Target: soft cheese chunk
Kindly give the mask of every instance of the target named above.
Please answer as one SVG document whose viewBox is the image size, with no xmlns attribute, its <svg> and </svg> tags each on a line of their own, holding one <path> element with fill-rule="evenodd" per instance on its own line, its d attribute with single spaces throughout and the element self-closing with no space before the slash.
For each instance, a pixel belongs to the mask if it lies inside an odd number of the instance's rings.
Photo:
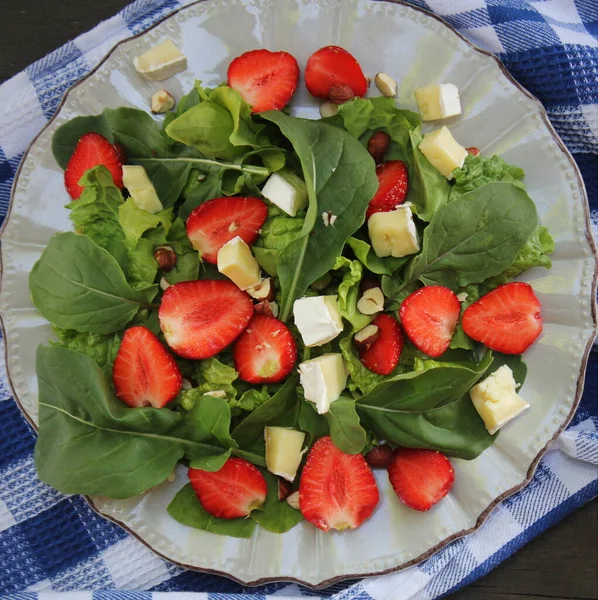
<svg viewBox="0 0 598 600">
<path fill-rule="evenodd" d="M 337 400 L 346 386 L 347 374 L 341 353 L 330 353 L 299 364 L 300 382 L 304 390 L 305 400 L 315 403 L 318 414 L 327 413 L 331 403 Z"/>
<path fill-rule="evenodd" d="M 217 265 L 218 271 L 229 278 L 242 290 L 246 290 L 261 283 L 262 282 L 260 268 L 248 245 L 238 236 L 237 236 L 222 246 L 218 252 L 217 259 Z"/>
<path fill-rule="evenodd" d="M 134 65 L 136 70 L 148 78 L 156 81 L 160 81 L 170 77 L 186 69 L 187 67 L 187 58 L 182 54 L 171 40 L 167 40 L 152 48 L 134 59 Z"/>
<path fill-rule="evenodd" d="M 302 337 L 304 344 L 308 347 L 320 346 L 337 337 L 344 330 L 336 295 L 327 296 L 307 297 L 299 299 L 294 302 L 293 309 L 295 323 Z"/>
<path fill-rule="evenodd" d="M 157 194 L 153 184 L 143 166 L 123 165 L 123 183 L 137 207 L 150 213 L 154 214 L 162 210 L 163 206 Z"/>
<path fill-rule="evenodd" d="M 508 366 L 504 365 L 471 389 L 469 393 L 475 408 L 484 422 L 486 428 L 490 434 L 494 434 L 504 425 L 527 409 L 530 405 L 516 393 L 516 383 L 511 370 Z"/>
<path fill-rule="evenodd" d="M 456 141 L 447 127 L 444 126 L 439 129 L 425 135 L 419 146 L 420 150 L 432 165 L 443 175 L 448 179 L 453 179 L 453 169 L 462 167 L 467 156 L 467 150 Z"/>
<path fill-rule="evenodd" d="M 394 211 L 374 213 L 368 220 L 368 230 L 373 249 L 377 257 L 401 257 L 416 253 L 420 248 L 417 230 L 414 223 L 411 208 L 407 205 L 398 206 Z"/>
<path fill-rule="evenodd" d="M 454 84 L 450 84 L 430 85 L 415 89 L 415 95 L 421 116 L 423 121 L 428 121 L 442 119 L 461 114 L 461 106 L 458 88 Z"/>
<path fill-rule="evenodd" d="M 265 455 L 267 468 L 270 472 L 287 480 L 292 482 L 296 475 L 302 456 L 302 448 L 305 437 L 305 433 L 289 428 L 270 426 L 264 427 L 264 433 L 266 449 Z"/>
<path fill-rule="evenodd" d="M 286 213 L 294 217 L 298 211 L 306 206 L 308 202 L 308 198 L 305 183 L 293 173 L 285 171 L 281 171 L 272 174 L 267 181 L 262 190 L 262 195 Z"/>
</svg>

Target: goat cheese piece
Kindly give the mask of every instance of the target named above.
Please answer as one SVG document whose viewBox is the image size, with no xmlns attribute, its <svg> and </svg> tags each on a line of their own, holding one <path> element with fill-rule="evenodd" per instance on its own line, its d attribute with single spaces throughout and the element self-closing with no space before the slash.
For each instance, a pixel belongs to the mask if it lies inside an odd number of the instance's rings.
<svg viewBox="0 0 598 600">
<path fill-rule="evenodd" d="M 344 329 L 336 295 L 329 296 L 306 297 L 296 300 L 293 306 L 294 320 L 303 340 L 304 344 L 308 347 L 320 346 L 337 337 Z"/>
<path fill-rule="evenodd" d="M 139 56 L 134 58 L 134 64 L 135 68 L 139 73 L 152 80 L 157 81 L 161 81 L 187 69 L 187 57 L 183 55 L 171 40 L 167 40 L 155 46 Z"/>
<path fill-rule="evenodd" d="M 466 149 L 457 142 L 447 127 L 444 126 L 439 129 L 426 134 L 423 138 L 419 146 L 420 150 L 432 165 L 444 176 L 449 180 L 453 178 L 453 169 L 462 167 L 468 154 Z"/>
<path fill-rule="evenodd" d="M 415 89 L 415 95 L 421 116 L 423 121 L 431 121 L 456 116 L 461 114 L 461 106 L 458 87 L 453 84 L 430 85 Z"/>
<path fill-rule="evenodd" d="M 222 246 L 218 252 L 217 259 L 217 265 L 218 271 L 229 278 L 242 290 L 246 290 L 261 283 L 262 280 L 260 268 L 248 245 L 238 236 L 237 236 Z"/>
<path fill-rule="evenodd" d="M 407 205 L 400 205 L 394 211 L 375 213 L 368 219 L 368 231 L 374 252 L 379 257 L 403 257 L 418 252 L 420 248 L 418 233 L 414 222 L 411 208 Z"/>
<path fill-rule="evenodd" d="M 315 403 L 318 414 L 324 414 L 328 411 L 331 404 L 338 399 L 346 386 L 347 374 L 341 353 L 328 353 L 317 358 L 306 361 L 299 365 L 300 382 L 304 390 L 305 400 Z"/>
</svg>

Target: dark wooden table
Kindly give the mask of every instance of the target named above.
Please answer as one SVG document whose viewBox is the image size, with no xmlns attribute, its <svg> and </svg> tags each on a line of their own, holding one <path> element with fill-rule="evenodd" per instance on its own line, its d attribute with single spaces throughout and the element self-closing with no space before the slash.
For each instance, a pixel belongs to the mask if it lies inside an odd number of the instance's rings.
<svg viewBox="0 0 598 600">
<path fill-rule="evenodd" d="M 582 508 L 534 540 L 488 575 L 452 596 L 452 600 L 499 600 L 598 599 L 598 499 Z M 19 72 L 29 64 L 111 16 L 128 4 L 128 0 L 103 0 L 92 2 L 81 0 L 0 0 L 0 83 Z"/>
</svg>

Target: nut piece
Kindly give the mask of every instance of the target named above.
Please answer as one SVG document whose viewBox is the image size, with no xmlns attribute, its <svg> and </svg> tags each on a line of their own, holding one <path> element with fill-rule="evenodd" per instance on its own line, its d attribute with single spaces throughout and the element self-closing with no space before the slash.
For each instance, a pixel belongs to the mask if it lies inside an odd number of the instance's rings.
<svg viewBox="0 0 598 600">
<path fill-rule="evenodd" d="M 373 158 L 376 164 L 381 163 L 390 145 L 391 139 L 390 135 L 386 132 L 382 131 L 375 131 L 369 139 L 367 146 L 368 151 Z"/>
<path fill-rule="evenodd" d="M 480 152 L 479 148 L 475 147 L 467 147 L 466 150 L 469 154 L 475 157 L 479 155 L 480 153 Z"/>
<path fill-rule="evenodd" d="M 160 270 L 165 271 L 170 271 L 176 266 L 177 262 L 177 256 L 172 247 L 168 246 L 162 246 L 157 248 L 154 252 L 154 257 L 158 264 Z"/>
<path fill-rule="evenodd" d="M 349 85 L 345 84 L 335 84 L 330 88 L 328 96 L 329 101 L 337 105 L 341 104 L 350 100 L 356 96 L 353 90 Z"/>
<path fill-rule="evenodd" d="M 203 395 L 221 399 L 226 399 L 227 395 L 225 391 L 223 390 L 214 390 L 212 391 L 204 392 L 204 394 Z"/>
<path fill-rule="evenodd" d="M 189 390 L 193 388 L 193 386 L 191 382 L 187 379 L 183 378 L 181 384 L 181 389 L 184 390 Z"/>
<path fill-rule="evenodd" d="M 375 325 L 370 324 L 363 328 L 355 334 L 354 338 L 354 342 L 358 349 L 366 351 L 378 338 L 380 334 L 379 328 Z"/>
<path fill-rule="evenodd" d="M 156 114 L 160 114 L 165 113 L 173 109 L 175 105 L 175 100 L 173 96 L 166 90 L 163 89 L 156 92 L 152 95 L 150 104 L 151 112 Z"/>
<path fill-rule="evenodd" d="M 375 76 L 374 81 L 376 86 L 382 95 L 386 97 L 395 97 L 397 93 L 397 84 L 395 80 L 386 73 L 380 72 Z"/>
<path fill-rule="evenodd" d="M 286 499 L 291 493 L 291 487 L 290 483 L 283 479 L 279 477 L 278 480 L 278 499 L 281 501 Z"/>
<path fill-rule="evenodd" d="M 162 277 L 159 282 L 160 288 L 164 291 L 165 291 L 169 288 L 171 284 L 163 277 Z"/>
<path fill-rule="evenodd" d="M 338 217 L 335 215 L 330 211 L 324 211 L 321 216 L 323 223 L 325 227 L 332 226 L 334 225 L 334 223 Z"/>
<path fill-rule="evenodd" d="M 270 278 L 265 278 L 258 284 L 247 289 L 247 293 L 252 297 L 259 300 L 273 300 L 275 291 Z"/>
<path fill-rule="evenodd" d="M 319 109 L 321 117 L 324 118 L 335 116 L 338 112 L 338 108 L 337 105 L 330 101 L 326 101 L 321 104 Z"/>
<path fill-rule="evenodd" d="M 287 496 L 286 501 L 291 507 L 297 510 L 300 510 L 299 493 L 298 491 L 297 491 Z"/>
<path fill-rule="evenodd" d="M 468 297 L 468 293 L 466 292 L 462 292 L 458 294 L 457 293 L 457 298 L 459 301 L 460 302 L 464 302 Z"/>
<path fill-rule="evenodd" d="M 272 302 L 266 299 L 254 305 L 254 309 L 255 313 L 260 314 L 267 316 L 278 317 L 278 308 L 276 302 Z"/>
<path fill-rule="evenodd" d="M 384 296 L 382 291 L 378 286 L 365 291 L 361 298 L 357 303 L 357 308 L 363 315 L 372 315 L 384 310 Z"/>
<path fill-rule="evenodd" d="M 381 444 L 376 446 L 365 455 L 366 462 L 373 468 L 386 468 L 393 461 L 393 450 L 386 444 Z"/>
</svg>

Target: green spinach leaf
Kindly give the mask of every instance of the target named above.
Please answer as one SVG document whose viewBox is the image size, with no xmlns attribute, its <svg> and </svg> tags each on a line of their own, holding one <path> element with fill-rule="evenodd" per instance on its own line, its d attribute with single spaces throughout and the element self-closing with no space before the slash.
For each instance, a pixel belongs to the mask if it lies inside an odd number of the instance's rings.
<svg viewBox="0 0 598 600">
<path fill-rule="evenodd" d="M 284 533 L 288 531 L 304 519 L 301 512 L 292 508 L 286 501 L 278 499 L 278 481 L 276 477 L 267 471 L 262 471 L 267 483 L 268 489 L 266 500 L 262 507 L 262 510 L 256 510 L 251 512 L 250 517 L 263 528 L 274 533 Z"/>
<path fill-rule="evenodd" d="M 367 441 L 367 433 L 361 425 L 359 417 L 356 411 L 356 404 L 355 400 L 341 397 L 330 405 L 329 411 L 324 415 L 330 427 L 330 434 L 334 445 L 344 452 L 350 454 L 359 454 L 364 448 Z"/>
<path fill-rule="evenodd" d="M 392 257 L 380 258 L 376 256 L 370 244 L 360 239 L 351 236 L 347 241 L 347 245 L 351 248 L 357 259 L 370 271 L 376 274 L 383 275 L 390 275 L 407 262 L 408 257 L 396 258 Z"/>
</svg>

